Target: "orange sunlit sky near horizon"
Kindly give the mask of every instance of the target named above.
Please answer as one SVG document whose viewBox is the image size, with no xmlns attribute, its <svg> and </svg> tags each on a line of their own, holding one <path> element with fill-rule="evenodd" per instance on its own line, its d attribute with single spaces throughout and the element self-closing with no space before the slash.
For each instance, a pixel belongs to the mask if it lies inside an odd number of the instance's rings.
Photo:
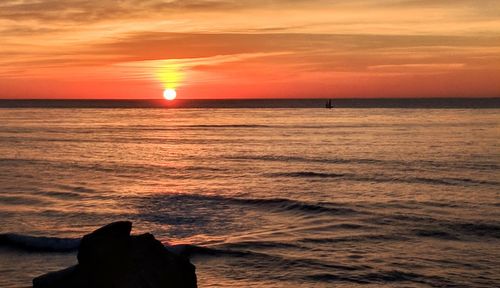
<svg viewBox="0 0 500 288">
<path fill-rule="evenodd" d="M 1 0 L 0 8 L 0 98 L 11 99 L 32 98 L 147 99 L 162 98 L 164 89 L 177 90 L 177 98 L 275 98 L 428 97 L 500 97 L 500 0 L 295 0 L 253 1 L 231 0 L 147 0 L 143 1 L 63 0 Z"/>
</svg>

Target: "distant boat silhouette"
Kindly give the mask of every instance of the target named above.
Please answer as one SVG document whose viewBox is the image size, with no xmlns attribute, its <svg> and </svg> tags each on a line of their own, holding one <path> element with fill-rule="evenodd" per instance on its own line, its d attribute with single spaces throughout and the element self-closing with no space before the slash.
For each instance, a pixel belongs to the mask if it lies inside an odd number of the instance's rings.
<svg viewBox="0 0 500 288">
<path fill-rule="evenodd" d="M 325 107 L 325 108 L 330 109 L 334 108 L 333 107 L 331 99 L 330 99 L 326 102 Z"/>
</svg>

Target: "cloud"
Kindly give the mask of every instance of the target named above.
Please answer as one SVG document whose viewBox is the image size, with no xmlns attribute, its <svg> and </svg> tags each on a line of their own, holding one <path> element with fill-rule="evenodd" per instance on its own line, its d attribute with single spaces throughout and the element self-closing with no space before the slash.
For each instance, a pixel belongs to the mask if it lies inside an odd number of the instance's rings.
<svg viewBox="0 0 500 288">
<path fill-rule="evenodd" d="M 12 0 L 4 0 L 0 5 L 0 18 L 12 20 L 29 20 L 52 21 L 79 22 L 96 21 L 100 21 L 119 18 L 129 18 L 142 16 L 146 13 L 158 14 L 167 10 L 178 9 L 187 9 L 191 10 L 206 9 L 220 9 L 223 5 L 223 1 L 196 1 L 188 0 L 163 2 L 165 1 L 154 1 L 150 0 L 140 1 L 127 0 L 121 1 L 72 0 L 26 0 L 22 1 Z"/>
<path fill-rule="evenodd" d="M 436 14 L 443 15 L 447 21 L 463 19 L 467 16 L 473 16 L 484 19 L 494 19 L 500 16 L 500 3 L 495 0 L 482 0 L 480 6 L 476 0 L 350 0 L 329 1 L 325 0 L 277 0 L 273 1 L 263 0 L 246 1 L 234 0 L 144 0 L 140 1 L 134 0 L 106 1 L 96 0 L 1 0 L 0 5 L 0 19 L 12 21 L 35 21 L 46 24 L 55 23 L 75 24 L 80 23 L 93 23 L 116 20 L 139 19 L 166 19 L 181 17 L 185 15 L 193 15 L 197 17 L 204 13 L 217 15 L 218 19 L 227 17 L 235 13 L 242 13 L 242 17 L 248 16 L 247 20 L 251 23 L 254 16 L 270 12 L 273 17 L 267 20 L 278 19 L 288 11 L 294 11 L 295 17 L 302 18 L 306 12 L 314 12 L 317 17 L 309 17 L 297 26 L 316 22 L 319 10 L 327 12 L 329 17 L 322 17 L 323 21 L 329 19 L 333 22 L 339 21 L 363 21 L 370 20 L 401 21 L 397 16 L 405 14 L 409 20 L 417 12 L 433 12 L 420 16 L 428 17 Z M 422 20 L 419 16 L 416 20 Z"/>
<path fill-rule="evenodd" d="M 104 79 L 111 81 L 149 81 L 157 68 L 167 66 L 189 74 L 184 83 L 228 83 L 256 82 L 300 83 L 312 86 L 341 78 L 348 82 L 372 81 L 378 87 L 374 78 L 408 75 L 461 74 L 472 73 L 476 76 L 500 70 L 500 17 L 491 17 L 498 14 L 500 2 L 486 0 L 479 5 L 473 0 L 442 1 L 420 0 L 273 0 L 242 1 L 238 0 L 127 0 L 113 1 L 91 0 L 1 0 L 0 5 L 0 75 L 5 79 L 42 79 L 72 81 Z"/>
<path fill-rule="evenodd" d="M 291 7 L 306 3 L 314 3 L 318 4 L 324 1 L 307 1 L 303 0 L 287 1 L 271 1 L 260 0 L 250 1 L 228 0 L 173 0 L 169 1 L 157 0 L 130 0 L 112 1 L 90 0 L 3 0 L 0 4 L 0 18 L 12 20 L 29 20 L 79 22 L 94 21 L 100 21 L 121 18 L 165 16 L 168 12 L 184 13 L 187 12 L 209 12 L 219 13 L 222 11 L 229 11 L 251 9 L 260 9 L 279 8 L 283 5 Z"/>
<path fill-rule="evenodd" d="M 19 69 L 30 70 L 105 66 L 131 62 L 169 60 L 180 62 L 184 59 L 205 59 L 216 57 L 232 57 L 232 55 L 274 55 L 265 63 L 272 63 L 277 66 L 288 67 L 292 66 L 295 71 L 308 72 L 331 71 L 372 71 L 387 64 L 402 68 L 409 63 L 417 65 L 441 65 L 441 63 L 466 63 L 468 69 L 486 66 L 499 66 L 496 56 L 500 51 L 500 37 L 432 36 L 351 35 L 290 33 L 188 33 L 144 32 L 142 33 L 129 33 L 98 43 L 90 43 L 86 45 L 54 48 L 32 47 L 32 52 L 15 49 L 0 51 L 0 55 L 13 56 L 0 59 L 0 66 Z M 203 69 L 212 69 L 200 64 Z M 241 62 L 249 60 L 236 58 Z"/>
<path fill-rule="evenodd" d="M 466 68 L 466 63 L 412 63 L 410 64 L 394 64 L 368 66 L 367 70 L 373 71 L 392 72 L 415 73 L 431 73 L 456 70 L 461 70 Z"/>
</svg>

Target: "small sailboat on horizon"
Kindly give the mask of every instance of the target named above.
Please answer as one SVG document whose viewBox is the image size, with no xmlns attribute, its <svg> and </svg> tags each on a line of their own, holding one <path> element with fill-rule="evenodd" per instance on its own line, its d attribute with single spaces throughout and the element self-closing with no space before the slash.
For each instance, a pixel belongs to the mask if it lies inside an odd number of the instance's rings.
<svg viewBox="0 0 500 288">
<path fill-rule="evenodd" d="M 325 107 L 325 108 L 330 109 L 334 108 L 333 107 L 331 99 L 330 99 L 326 102 Z"/>
</svg>

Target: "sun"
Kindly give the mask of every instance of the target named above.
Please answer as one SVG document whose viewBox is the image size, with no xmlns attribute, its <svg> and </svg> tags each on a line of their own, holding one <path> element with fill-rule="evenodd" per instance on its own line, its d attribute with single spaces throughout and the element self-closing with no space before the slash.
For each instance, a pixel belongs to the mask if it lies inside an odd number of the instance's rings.
<svg viewBox="0 0 500 288">
<path fill-rule="evenodd" d="M 163 96 L 165 99 L 170 101 L 175 99 L 177 94 L 175 90 L 173 89 L 165 89 L 163 93 Z"/>
</svg>

